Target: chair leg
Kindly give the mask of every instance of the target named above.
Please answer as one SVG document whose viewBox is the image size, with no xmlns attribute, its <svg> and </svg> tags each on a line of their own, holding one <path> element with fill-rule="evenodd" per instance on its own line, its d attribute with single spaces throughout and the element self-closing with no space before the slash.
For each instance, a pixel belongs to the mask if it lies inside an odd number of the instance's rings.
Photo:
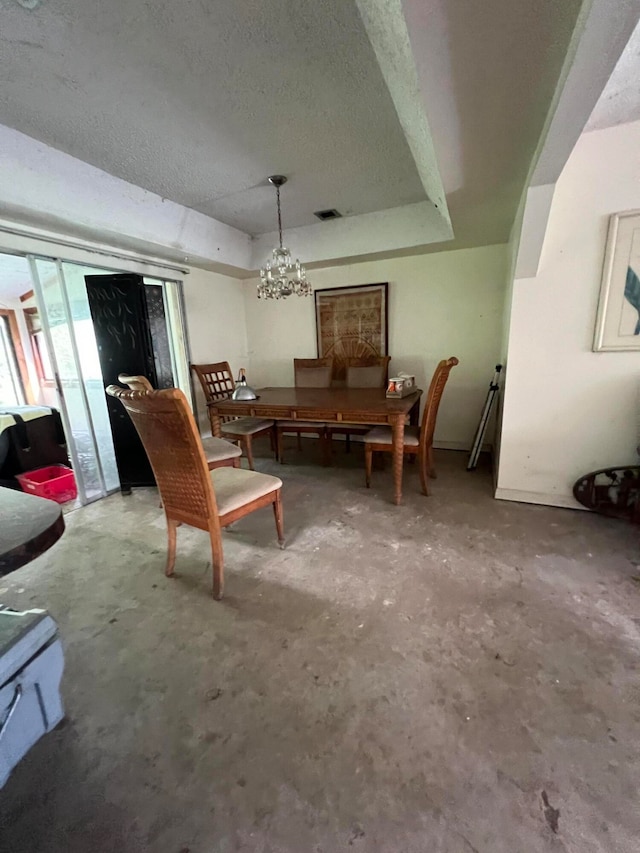
<svg viewBox="0 0 640 853">
<path fill-rule="evenodd" d="M 321 452 L 321 460 L 323 466 L 331 466 L 332 462 L 332 434 L 330 430 L 326 428 L 320 428 L 318 432 Z"/>
<path fill-rule="evenodd" d="M 177 532 L 178 522 L 167 517 L 167 526 L 168 544 L 167 561 L 165 570 L 165 574 L 168 578 L 173 575 L 174 571 L 176 552 Z"/>
<path fill-rule="evenodd" d="M 250 470 L 254 471 L 254 462 L 252 446 L 252 436 L 248 434 L 245 438 L 245 448 L 249 466 Z"/>
<path fill-rule="evenodd" d="M 428 450 L 428 474 L 430 478 L 435 479 L 437 478 L 437 474 L 434 466 L 433 457 L 433 448 L 430 446 Z"/>
<path fill-rule="evenodd" d="M 220 600 L 223 595 L 224 584 L 223 559 L 223 551 L 220 533 L 220 529 L 214 530 L 210 529 L 210 539 L 212 554 L 213 582 L 213 596 L 215 600 Z"/>
<path fill-rule="evenodd" d="M 297 433 L 297 447 L 298 451 L 301 451 L 302 449 L 301 434 L 299 430 Z"/>
<path fill-rule="evenodd" d="M 321 462 L 327 461 L 331 464 L 332 450 L 332 431 L 325 427 L 318 430 L 319 445 L 321 452 Z"/>
<path fill-rule="evenodd" d="M 347 432 L 346 435 L 346 442 L 345 440 L 346 446 L 346 453 L 350 453 L 351 452 L 351 448 L 350 433 Z"/>
<path fill-rule="evenodd" d="M 270 447 L 271 451 L 275 454 L 277 449 L 276 444 L 276 428 L 274 425 L 269 431 Z"/>
<path fill-rule="evenodd" d="M 282 550 L 285 546 L 283 518 L 283 513 L 281 495 L 281 490 L 277 489 L 273 503 L 273 508 L 279 545 Z"/>
<path fill-rule="evenodd" d="M 428 479 L 428 453 L 418 455 L 418 461 L 422 491 L 425 496 L 429 496 Z"/>
<path fill-rule="evenodd" d="M 366 487 L 370 489 L 371 482 L 371 478 L 373 458 L 373 451 L 369 445 L 365 443 L 365 473 Z"/>
<path fill-rule="evenodd" d="M 284 463 L 284 449 L 283 445 L 284 443 L 283 439 L 284 437 L 283 430 L 277 429 L 276 440 L 276 457 L 278 461 L 282 464 Z"/>
</svg>

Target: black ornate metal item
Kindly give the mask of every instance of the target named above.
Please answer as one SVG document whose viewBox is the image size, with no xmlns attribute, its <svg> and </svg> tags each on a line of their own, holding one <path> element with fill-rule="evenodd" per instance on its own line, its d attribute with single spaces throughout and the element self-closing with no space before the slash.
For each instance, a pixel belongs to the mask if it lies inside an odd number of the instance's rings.
<svg viewBox="0 0 640 853">
<path fill-rule="evenodd" d="M 640 524 L 640 466 L 625 466 L 625 467 L 602 469 L 586 475 L 577 480 L 573 488 L 573 494 L 577 501 L 589 509 L 606 516 L 624 519 L 636 525 Z"/>
<path fill-rule="evenodd" d="M 169 347 L 164 316 L 164 307 L 160 303 L 161 294 L 155 286 L 145 286 L 142 275 L 130 273 L 106 275 L 88 275 L 85 279 L 104 385 L 116 384 L 120 373 L 145 375 L 154 387 L 170 387 L 174 384 L 171 371 Z M 132 487 L 155 485 L 155 479 L 149 462 L 135 427 L 119 400 L 106 395 L 107 407 L 110 421 L 119 476 L 123 492 L 129 492 Z M 158 334 L 164 325 L 164 334 Z"/>
</svg>

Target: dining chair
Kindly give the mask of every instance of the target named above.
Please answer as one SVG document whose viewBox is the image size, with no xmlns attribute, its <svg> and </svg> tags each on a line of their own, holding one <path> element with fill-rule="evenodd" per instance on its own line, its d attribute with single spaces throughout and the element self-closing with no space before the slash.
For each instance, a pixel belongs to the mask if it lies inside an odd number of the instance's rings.
<svg viewBox="0 0 640 853">
<path fill-rule="evenodd" d="M 239 468 L 224 467 L 209 471 L 196 423 L 184 394 L 180 389 L 152 390 L 129 390 L 110 384 L 106 392 L 121 401 L 137 429 L 155 475 L 167 522 L 168 550 L 165 575 L 174 575 L 176 552 L 177 527 L 183 523 L 209 532 L 212 553 L 213 575 L 213 595 L 216 600 L 222 598 L 224 581 L 221 529 L 259 508 L 272 505 L 280 547 L 284 547 L 283 516 L 281 498 L 282 481 L 276 477 Z"/>
<path fill-rule="evenodd" d="M 330 388 L 333 369 L 333 358 L 320 358 L 306 359 L 294 358 L 294 381 L 296 388 Z M 284 433 L 295 433 L 297 437 L 298 450 L 301 450 L 301 434 L 317 434 L 322 442 L 326 442 L 326 426 L 322 422 L 281 420 L 276 422 L 276 439 L 277 457 L 281 464 L 284 462 L 284 454 L 283 437 Z"/>
<path fill-rule="evenodd" d="M 224 466 L 240 467 L 240 459 L 242 451 L 240 447 L 224 439 L 214 437 L 206 438 L 201 437 L 201 441 L 207 462 L 209 470 Z M 137 375 L 119 374 L 118 379 L 123 385 L 127 385 L 131 390 L 150 391 L 154 390 L 153 386 L 145 376 Z"/>
<path fill-rule="evenodd" d="M 271 449 L 275 451 L 274 430 L 274 421 L 260 418 L 246 417 L 233 418 L 226 416 L 221 418 L 221 432 L 228 438 L 239 443 L 244 450 L 248 460 L 249 468 L 254 471 L 253 439 L 262 435 L 270 435 Z M 191 369 L 197 375 L 203 390 L 208 408 L 209 416 L 211 422 L 210 404 L 223 399 L 228 399 L 232 394 L 235 388 L 235 383 L 228 362 L 207 364 L 192 364 Z"/>
<path fill-rule="evenodd" d="M 433 463 L 432 445 L 439 405 L 452 368 L 460 362 L 455 356 L 448 359 L 440 361 L 435 370 L 431 381 L 420 427 L 409 426 L 405 428 L 403 450 L 404 455 L 417 456 L 423 495 L 429 496 L 428 481 L 429 477 L 436 478 L 436 472 Z M 373 452 L 384 452 L 389 453 L 393 451 L 392 429 L 388 426 L 380 426 L 371 430 L 364 436 L 365 456 L 366 487 L 370 488 L 373 456 Z"/>
<path fill-rule="evenodd" d="M 388 368 L 391 356 L 364 356 L 362 357 L 349 357 L 345 358 L 346 375 L 345 384 L 347 388 L 375 388 L 386 389 L 388 378 Z M 339 425 L 333 424 L 327 424 L 327 432 L 330 440 L 333 435 L 345 434 L 346 453 L 350 453 L 350 438 L 352 434 L 365 435 L 372 427 L 365 425 L 343 423 Z"/>
</svg>

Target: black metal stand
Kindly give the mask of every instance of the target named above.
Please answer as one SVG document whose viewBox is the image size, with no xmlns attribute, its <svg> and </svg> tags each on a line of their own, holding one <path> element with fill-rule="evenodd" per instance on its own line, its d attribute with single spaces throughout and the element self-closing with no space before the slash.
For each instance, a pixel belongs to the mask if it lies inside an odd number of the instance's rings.
<svg viewBox="0 0 640 853">
<path fill-rule="evenodd" d="M 474 438 L 467 467 L 468 471 L 474 470 L 477 465 L 484 438 L 496 395 L 499 390 L 499 379 L 502 369 L 502 365 L 498 364 L 495 368 L 495 373 L 493 379 L 490 384 L 488 393 Z"/>
</svg>

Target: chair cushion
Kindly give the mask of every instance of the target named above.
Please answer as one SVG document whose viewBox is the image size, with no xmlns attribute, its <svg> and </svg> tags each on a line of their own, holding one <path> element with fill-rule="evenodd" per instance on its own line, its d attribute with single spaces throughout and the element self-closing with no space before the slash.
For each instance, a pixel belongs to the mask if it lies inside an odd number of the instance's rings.
<svg viewBox="0 0 640 853">
<path fill-rule="evenodd" d="M 221 516 L 238 509 L 255 500 L 281 487 L 283 482 L 278 478 L 273 476 L 239 468 L 225 467 L 213 470 L 210 474 L 216 498 L 218 513 Z"/>
<path fill-rule="evenodd" d="M 298 428 L 306 428 L 317 429 L 321 432 L 325 426 L 323 422 L 315 422 L 300 420 L 285 421 L 283 420 L 277 422 L 277 428 L 280 430 L 289 430 L 294 431 Z"/>
<path fill-rule="evenodd" d="M 211 437 L 202 439 L 202 444 L 207 462 L 217 462 L 241 456 L 242 451 L 241 448 L 221 438 Z"/>
<path fill-rule="evenodd" d="M 386 444 L 391 448 L 393 443 L 393 436 L 391 427 L 385 426 L 380 426 L 371 430 L 364 436 L 363 440 L 365 443 Z M 415 426 L 407 426 L 404 432 L 404 446 L 419 446 L 419 427 Z"/>
<path fill-rule="evenodd" d="M 226 422 L 221 424 L 221 431 L 230 435 L 246 435 L 253 434 L 260 431 L 268 429 L 274 425 L 272 420 L 247 417 L 243 417 L 232 421 Z"/>
</svg>

